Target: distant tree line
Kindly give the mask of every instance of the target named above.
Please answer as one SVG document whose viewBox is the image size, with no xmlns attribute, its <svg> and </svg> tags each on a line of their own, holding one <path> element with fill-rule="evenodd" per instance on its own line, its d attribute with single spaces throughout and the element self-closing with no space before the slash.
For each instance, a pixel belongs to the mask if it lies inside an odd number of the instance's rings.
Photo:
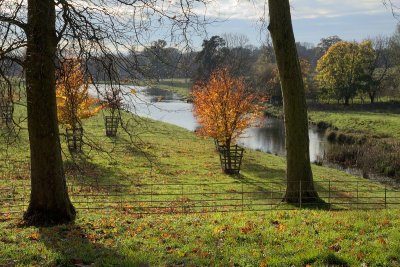
<svg viewBox="0 0 400 267">
<path fill-rule="evenodd" d="M 360 101 L 373 103 L 380 97 L 387 97 L 393 99 L 400 96 L 400 82 L 399 78 L 400 64 L 400 25 L 391 37 L 379 37 L 367 39 L 361 42 L 345 41 L 337 36 L 324 37 L 317 46 L 310 43 L 296 43 L 297 50 L 300 60 L 304 83 L 308 100 L 314 102 L 334 102 L 346 104 L 351 104 L 356 98 Z M 245 78 L 247 86 L 258 93 L 268 95 L 273 103 L 280 104 L 282 99 L 279 76 L 273 46 L 268 42 L 259 47 L 252 46 L 246 36 L 239 34 L 225 34 L 221 36 L 214 36 L 203 41 L 201 51 L 183 52 L 177 48 L 167 46 L 167 42 L 163 40 L 155 41 L 138 55 L 136 52 L 134 59 L 143 71 L 143 77 L 152 77 L 156 80 L 176 78 L 185 78 L 194 81 L 206 81 L 215 69 L 229 68 L 233 76 Z"/>
<path fill-rule="evenodd" d="M 367 39 L 359 43 L 346 41 L 337 36 L 323 37 L 317 46 L 310 43 L 296 43 L 307 97 L 309 101 L 315 102 L 351 104 L 357 97 L 358 101 L 375 103 L 378 98 L 396 99 L 400 97 L 400 25 L 391 37 L 377 37 L 373 39 Z M 176 47 L 169 46 L 166 40 L 160 40 L 154 41 L 148 46 L 139 51 L 133 49 L 127 54 L 120 54 L 109 61 L 118 79 L 126 81 L 151 78 L 158 82 L 163 79 L 183 78 L 198 81 L 207 81 L 214 70 L 228 67 L 234 77 L 244 77 L 248 88 L 258 93 L 268 96 L 271 102 L 278 105 L 282 103 L 281 88 L 274 50 L 271 43 L 267 42 L 259 47 L 250 44 L 246 36 L 239 34 L 225 34 L 204 40 L 200 51 L 183 51 Z M 107 58 L 100 58 L 94 57 L 88 61 L 87 67 L 94 80 L 99 81 L 107 80 L 112 74 L 102 65 L 107 64 Z M 16 64 L 12 64 L 6 69 L 16 75 L 23 70 Z M 131 70 L 127 71 L 125 67 L 117 62 L 130 62 Z M 3 59 L 1 64 L 14 63 Z"/>
</svg>

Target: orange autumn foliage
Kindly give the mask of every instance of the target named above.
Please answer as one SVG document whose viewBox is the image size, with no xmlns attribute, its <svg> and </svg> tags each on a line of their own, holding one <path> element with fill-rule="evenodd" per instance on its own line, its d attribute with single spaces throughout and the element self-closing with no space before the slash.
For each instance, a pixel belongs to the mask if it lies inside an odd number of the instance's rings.
<svg viewBox="0 0 400 267">
<path fill-rule="evenodd" d="M 98 100 L 89 96 L 88 91 L 90 80 L 83 73 L 80 62 L 75 59 L 68 59 L 63 62 L 57 76 L 56 86 L 57 108 L 59 123 L 63 124 L 69 127 L 74 128 L 81 125 L 81 119 L 92 117 L 100 111 L 103 107 Z"/>
<path fill-rule="evenodd" d="M 210 77 L 209 81 L 205 83 L 197 83 L 193 88 L 193 97 L 194 101 L 193 106 L 194 113 L 201 127 L 198 132 L 200 135 L 212 137 L 219 141 L 224 145 L 229 146 L 238 139 L 245 129 L 255 124 L 261 113 L 260 99 L 256 95 L 249 93 L 245 86 L 244 79 L 232 77 L 228 69 L 224 68 L 214 72 Z"/>
</svg>

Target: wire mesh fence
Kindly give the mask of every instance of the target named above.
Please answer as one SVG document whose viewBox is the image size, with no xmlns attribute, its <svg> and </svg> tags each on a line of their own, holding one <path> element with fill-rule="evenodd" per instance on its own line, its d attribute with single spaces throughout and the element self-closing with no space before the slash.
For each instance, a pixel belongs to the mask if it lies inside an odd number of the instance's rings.
<svg viewBox="0 0 400 267">
<path fill-rule="evenodd" d="M 280 210 L 288 210 L 306 208 L 319 208 L 335 210 L 358 209 L 395 209 L 400 207 L 400 190 L 388 186 L 367 182 L 319 181 L 315 181 L 315 185 L 322 202 L 310 202 L 308 198 L 308 192 L 303 190 L 296 190 L 301 188 L 301 183 L 299 183 L 295 192 L 287 191 L 285 182 L 256 182 L 236 181 L 231 183 L 159 184 L 137 184 L 131 185 L 68 183 L 69 194 L 76 209 L 81 211 L 98 210 L 118 211 L 133 214 L 173 214 L 178 213 L 182 214 L 216 212 L 255 211 Z M 0 216 L 7 218 L 20 217 L 26 208 L 29 200 L 30 189 L 28 180 L 20 180 L 12 185 L 0 188 Z M 293 205 L 286 204 L 282 199 L 286 193 L 298 194 L 298 202 Z"/>
<path fill-rule="evenodd" d="M 283 179 L 279 181 L 256 181 L 238 177 L 231 182 L 217 183 L 146 183 L 110 184 L 89 182 L 79 175 L 75 174 L 68 178 L 67 184 L 70 197 L 76 209 L 82 211 L 97 210 L 106 211 L 116 211 L 134 214 L 154 214 L 224 212 L 247 211 L 286 210 L 304 208 L 319 208 L 335 210 L 358 209 L 396 209 L 400 207 L 400 190 L 392 186 L 386 185 L 371 181 L 315 180 L 314 185 L 321 201 L 313 203 L 304 183 L 300 182 L 288 185 Z M 0 161 L 0 220 L 4 218 L 17 218 L 21 216 L 28 206 L 30 194 L 29 163 L 22 161 Z M 298 196 L 295 204 L 289 205 L 282 200 L 286 194 Z"/>
</svg>

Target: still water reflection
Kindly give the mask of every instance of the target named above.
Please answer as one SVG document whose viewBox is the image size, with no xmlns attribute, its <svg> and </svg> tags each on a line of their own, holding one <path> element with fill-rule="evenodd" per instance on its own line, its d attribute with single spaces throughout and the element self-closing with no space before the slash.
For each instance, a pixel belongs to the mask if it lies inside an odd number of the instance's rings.
<svg viewBox="0 0 400 267">
<path fill-rule="evenodd" d="M 242 146 L 261 151 L 278 155 L 286 155 L 285 142 L 285 133 L 284 122 L 283 120 L 269 117 L 264 119 L 264 121 L 260 128 L 249 128 L 239 142 Z M 325 152 L 329 145 L 325 136 L 324 133 L 319 132 L 315 127 L 309 127 L 310 149 L 310 159 L 312 163 L 324 156 Z"/>
<path fill-rule="evenodd" d="M 140 116 L 146 117 L 169 123 L 194 131 L 198 126 L 192 112 L 192 104 L 181 100 L 177 94 L 162 90 L 153 88 L 139 87 L 135 87 L 136 94 L 125 99 L 125 103 L 128 107 L 130 111 L 135 113 Z M 278 155 L 285 155 L 285 133 L 283 120 L 272 118 L 265 118 L 261 126 L 256 128 L 249 128 L 238 142 L 241 145 L 248 148 Z M 323 155 L 328 147 L 328 143 L 324 134 L 319 132 L 314 126 L 309 129 L 310 145 L 310 160 L 313 162 Z M 122 89 L 128 95 L 132 87 L 126 86 Z"/>
</svg>

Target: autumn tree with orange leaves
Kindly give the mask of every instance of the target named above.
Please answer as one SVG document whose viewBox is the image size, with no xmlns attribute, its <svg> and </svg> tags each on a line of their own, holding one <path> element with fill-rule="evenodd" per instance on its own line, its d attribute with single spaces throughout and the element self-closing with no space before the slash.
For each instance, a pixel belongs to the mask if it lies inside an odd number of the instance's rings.
<svg viewBox="0 0 400 267">
<path fill-rule="evenodd" d="M 223 145 L 228 148 L 238 139 L 245 129 L 255 124 L 260 116 L 261 112 L 260 100 L 258 96 L 250 93 L 246 88 L 244 78 L 236 78 L 232 76 L 227 68 L 223 68 L 215 71 L 211 75 L 209 81 L 205 83 L 198 83 L 193 87 L 194 113 L 201 127 L 198 132 L 200 135 L 212 137 L 219 141 Z"/>
<path fill-rule="evenodd" d="M 62 64 L 57 76 L 56 89 L 58 120 L 62 124 L 70 128 L 75 129 L 81 126 L 81 121 L 82 119 L 91 117 L 98 113 L 103 107 L 100 105 L 98 100 L 89 96 L 88 90 L 90 83 L 90 79 L 84 75 L 80 62 L 75 59 L 67 59 Z"/>
</svg>

